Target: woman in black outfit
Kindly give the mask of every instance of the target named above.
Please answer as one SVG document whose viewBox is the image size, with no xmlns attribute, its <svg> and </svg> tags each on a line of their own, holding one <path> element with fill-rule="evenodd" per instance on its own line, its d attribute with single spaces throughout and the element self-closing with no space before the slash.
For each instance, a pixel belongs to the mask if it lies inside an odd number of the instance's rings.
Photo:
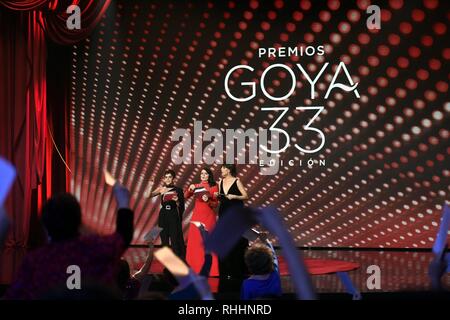
<svg viewBox="0 0 450 320">
<path fill-rule="evenodd" d="M 235 207 L 244 207 L 244 200 L 248 200 L 248 195 L 245 188 L 240 180 L 236 176 L 236 169 L 235 165 L 223 164 L 221 168 L 221 172 L 222 178 L 220 182 L 219 197 L 220 202 L 219 213 L 219 219 L 225 215 L 230 208 Z M 225 258 L 219 260 L 219 269 L 220 277 L 224 279 L 243 279 L 247 273 L 244 257 L 245 251 L 248 245 L 248 240 L 242 237 Z"/>
</svg>

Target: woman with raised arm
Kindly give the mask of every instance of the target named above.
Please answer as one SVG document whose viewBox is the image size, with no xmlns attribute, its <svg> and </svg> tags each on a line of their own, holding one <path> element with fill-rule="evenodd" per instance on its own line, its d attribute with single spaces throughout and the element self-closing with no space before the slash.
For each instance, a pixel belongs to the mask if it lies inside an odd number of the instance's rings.
<svg viewBox="0 0 450 320">
<path fill-rule="evenodd" d="M 184 242 L 182 225 L 184 210 L 185 212 L 185 204 L 183 190 L 175 185 L 174 181 L 176 174 L 174 170 L 165 170 L 163 178 L 163 186 L 161 186 L 152 191 L 153 185 L 153 181 L 149 186 L 150 188 L 145 192 L 145 196 L 151 198 L 151 197 L 160 196 L 161 202 L 161 206 L 158 219 L 158 226 L 162 228 L 160 235 L 162 245 L 171 247 L 175 254 L 184 260 L 186 251 Z"/>
</svg>

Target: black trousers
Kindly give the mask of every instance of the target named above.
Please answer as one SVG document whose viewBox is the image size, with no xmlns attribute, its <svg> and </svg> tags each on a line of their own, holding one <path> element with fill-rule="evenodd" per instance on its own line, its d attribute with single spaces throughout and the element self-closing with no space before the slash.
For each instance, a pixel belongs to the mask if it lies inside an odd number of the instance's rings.
<svg viewBox="0 0 450 320">
<path fill-rule="evenodd" d="M 181 258 L 181 259 L 185 260 L 186 250 L 183 235 L 182 226 L 182 222 L 177 209 L 176 206 L 172 206 L 163 206 L 160 211 L 159 215 L 158 224 L 162 229 L 160 234 L 162 245 L 171 247 L 175 254 Z"/>
<path fill-rule="evenodd" d="M 244 257 L 245 252 L 248 246 L 248 240 L 242 237 L 237 244 L 233 248 L 225 258 L 219 259 L 219 270 L 220 276 L 218 289 L 220 293 L 240 292 L 243 280 L 248 276 L 247 266 L 246 268 Z"/>
<path fill-rule="evenodd" d="M 248 273 L 244 258 L 245 252 L 248 246 L 248 239 L 241 237 L 237 244 L 233 248 L 225 258 L 219 259 L 219 270 L 221 278 L 235 278 L 239 279 L 248 276 Z"/>
</svg>

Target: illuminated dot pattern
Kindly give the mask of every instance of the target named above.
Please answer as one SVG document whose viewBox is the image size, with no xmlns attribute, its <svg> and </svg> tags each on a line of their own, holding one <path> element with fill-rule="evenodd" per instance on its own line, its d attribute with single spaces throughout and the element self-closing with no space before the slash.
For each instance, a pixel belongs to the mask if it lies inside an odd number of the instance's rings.
<svg viewBox="0 0 450 320">
<path fill-rule="evenodd" d="M 289 107 L 290 111 L 279 124 L 292 136 L 292 145 L 279 158 L 285 160 L 303 161 L 303 165 L 285 166 L 274 176 L 259 175 L 260 168 L 254 164 L 238 165 L 239 175 L 251 196 L 249 205 L 278 207 L 298 246 L 319 247 L 397 247 L 414 248 L 431 247 L 436 234 L 443 203 L 449 199 L 449 129 L 448 72 L 445 67 L 450 59 L 450 50 L 447 46 L 449 10 L 446 1 L 426 1 L 412 5 L 405 1 L 389 1 L 382 7 L 381 30 L 367 30 L 365 10 L 371 1 L 253 1 L 247 2 L 162 2 L 118 1 L 112 5 L 91 37 L 73 48 L 71 127 L 73 175 L 70 186 L 85 210 L 84 222 L 90 227 L 104 233 L 113 231 L 115 219 L 111 189 L 105 186 L 102 173 L 104 167 L 131 189 L 136 214 L 134 243 L 142 243 L 144 234 L 158 221 L 159 199 L 145 199 L 143 195 L 149 180 L 160 181 L 164 170 L 171 166 L 171 152 L 176 143 L 169 140 L 176 128 L 193 129 L 194 120 L 202 120 L 204 130 L 217 127 L 224 135 L 226 129 L 268 128 L 276 118 L 276 114 L 260 111 L 263 106 Z M 295 90 L 289 98 L 282 101 L 271 101 L 262 94 L 259 84 L 263 71 L 273 63 L 281 63 L 291 68 L 296 76 Z M 310 106 L 323 105 L 325 109 L 313 124 L 324 131 L 327 141 L 322 151 L 314 155 L 303 154 L 293 147 L 293 143 L 301 143 L 311 149 L 319 145 L 320 139 L 300 129 L 309 119 L 295 106 Z M 258 57 L 258 48 L 304 46 L 325 45 L 325 56 Z M 352 93 L 333 90 L 328 100 L 323 99 L 340 60 L 346 64 L 354 82 L 358 82 L 359 99 Z M 230 90 L 237 96 L 249 95 L 250 91 L 239 84 L 244 81 L 257 81 L 257 97 L 247 102 L 235 102 L 225 94 L 224 79 L 227 72 L 239 63 L 254 67 L 254 72 L 235 72 L 230 78 Z M 274 70 L 265 80 L 266 91 L 275 96 L 283 96 L 290 89 L 290 77 L 286 71 Z M 185 187 L 198 180 L 202 165 L 183 164 L 175 167 L 178 185 Z M 311 76 L 317 75 L 325 62 L 331 63 L 316 84 L 316 99 L 309 99 L 310 87 L 295 64 L 300 63 Z M 307 166 L 307 159 L 326 160 L 326 166 Z M 193 204 L 189 199 L 184 224 L 186 232 Z M 257 142 L 251 140 L 237 154 L 243 154 Z M 211 167 L 219 177 L 219 163 Z"/>
</svg>

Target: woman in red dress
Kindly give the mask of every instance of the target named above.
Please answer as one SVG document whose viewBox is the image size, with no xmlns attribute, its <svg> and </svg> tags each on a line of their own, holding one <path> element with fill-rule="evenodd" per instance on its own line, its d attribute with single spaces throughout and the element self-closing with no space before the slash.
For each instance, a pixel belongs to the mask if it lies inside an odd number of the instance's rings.
<svg viewBox="0 0 450 320">
<path fill-rule="evenodd" d="M 201 171 L 200 177 L 201 181 L 199 184 L 192 184 L 185 193 L 184 197 L 187 199 L 192 196 L 195 196 L 195 201 L 193 213 L 191 220 L 192 222 L 196 221 L 205 225 L 205 229 L 210 233 L 216 224 L 217 216 L 214 210 L 218 204 L 218 200 L 215 194 L 218 190 L 218 187 L 214 179 L 212 172 L 209 168 L 205 167 Z M 188 233 L 186 257 L 186 261 L 195 272 L 199 273 L 204 263 L 204 250 L 203 241 L 199 230 L 195 225 L 191 224 L 190 225 Z M 219 276 L 218 265 L 218 261 L 216 256 L 212 254 L 212 263 L 210 271 L 210 276 Z"/>
</svg>

